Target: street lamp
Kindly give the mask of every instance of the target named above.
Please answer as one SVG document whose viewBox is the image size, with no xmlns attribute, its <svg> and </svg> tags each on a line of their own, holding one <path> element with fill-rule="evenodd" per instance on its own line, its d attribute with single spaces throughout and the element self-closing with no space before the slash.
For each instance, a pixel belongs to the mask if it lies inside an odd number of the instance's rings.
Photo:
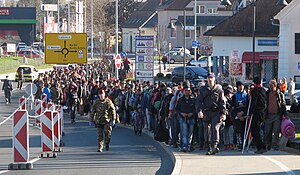
<svg viewBox="0 0 300 175">
<path fill-rule="evenodd" d="M 172 18 L 171 17 L 170 22 L 167 28 L 173 29 L 177 29 L 176 28 L 173 22 L 171 21 L 175 21 L 179 23 L 180 23 L 180 24 L 182 28 L 183 31 L 184 29 L 184 50 L 183 48 L 184 54 L 184 59 L 183 64 L 184 70 L 183 75 L 184 73 L 183 77 L 184 75 L 184 82 L 186 79 L 186 50 L 185 52 L 186 46 L 186 10 L 184 10 L 184 23 L 183 23 L 177 19 L 176 18 Z"/>
<path fill-rule="evenodd" d="M 255 62 L 255 39 L 256 23 L 256 0 L 253 0 L 251 4 L 252 7 L 253 5 L 253 14 L 252 12 L 253 17 L 252 32 L 252 65 L 251 69 L 252 73 L 252 80 L 255 76 L 254 68 Z M 276 6 L 277 5 L 283 5 L 285 6 L 289 4 L 285 1 L 287 0 L 277 0 Z M 232 5 L 230 4 L 232 3 L 228 0 L 222 0 L 221 3 L 221 5 L 228 6 Z"/>
</svg>

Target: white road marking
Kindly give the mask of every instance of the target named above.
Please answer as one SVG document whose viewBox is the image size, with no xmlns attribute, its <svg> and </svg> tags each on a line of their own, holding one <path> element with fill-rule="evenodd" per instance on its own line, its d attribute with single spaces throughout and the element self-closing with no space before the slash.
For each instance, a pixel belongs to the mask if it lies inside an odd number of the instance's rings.
<svg viewBox="0 0 300 175">
<path fill-rule="evenodd" d="M 292 170 L 282 163 L 268 156 L 264 155 L 259 155 L 262 157 L 270 161 L 276 165 L 281 169 L 288 175 L 295 175 L 295 174 Z M 247 151 L 250 153 L 255 154 L 253 151 Z"/>
<path fill-rule="evenodd" d="M 10 170 L 2 170 L 1 172 L 0 170 L 0 174 L 3 174 L 8 172 Z"/>
<path fill-rule="evenodd" d="M 28 162 L 28 163 L 32 163 L 32 164 L 37 161 L 41 159 L 42 158 L 37 158 L 39 157 L 33 159 L 29 161 Z M 0 170 L 0 174 L 3 174 L 8 172 L 11 170 L 2 170 L 1 172 Z"/>
</svg>

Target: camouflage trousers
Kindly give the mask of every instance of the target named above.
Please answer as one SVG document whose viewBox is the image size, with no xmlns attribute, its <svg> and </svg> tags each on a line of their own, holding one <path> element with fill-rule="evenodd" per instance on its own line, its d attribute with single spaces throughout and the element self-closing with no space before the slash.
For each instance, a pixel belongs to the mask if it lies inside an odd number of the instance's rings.
<svg viewBox="0 0 300 175">
<path fill-rule="evenodd" d="M 98 149 L 103 149 L 104 143 L 107 145 L 109 145 L 111 137 L 112 129 L 112 128 L 109 123 L 107 124 L 102 124 L 97 126 L 98 130 Z"/>
</svg>

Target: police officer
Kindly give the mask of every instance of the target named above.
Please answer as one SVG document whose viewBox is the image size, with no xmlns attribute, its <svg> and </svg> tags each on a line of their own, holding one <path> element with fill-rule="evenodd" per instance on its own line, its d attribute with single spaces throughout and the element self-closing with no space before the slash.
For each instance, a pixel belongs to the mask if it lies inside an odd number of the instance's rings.
<svg viewBox="0 0 300 175">
<path fill-rule="evenodd" d="M 11 99 L 12 89 L 13 89 L 11 80 L 8 80 L 8 76 L 6 76 L 6 80 L 5 78 L 2 89 L 4 91 L 6 102 L 6 104 L 11 103 Z"/>
<path fill-rule="evenodd" d="M 207 84 L 201 87 L 199 96 L 196 102 L 196 110 L 198 114 L 198 118 L 203 120 L 204 132 L 204 138 L 206 143 L 208 147 L 207 155 L 213 155 L 219 151 L 217 146 L 219 142 L 220 137 L 219 133 L 219 129 L 222 123 L 226 118 L 226 107 L 224 95 L 221 85 L 215 83 L 215 76 L 213 73 L 209 73 L 207 77 Z"/>
<path fill-rule="evenodd" d="M 92 111 L 90 115 L 90 120 L 95 123 L 97 128 L 98 128 L 98 152 L 102 152 L 104 143 L 105 141 L 106 147 L 106 151 L 110 150 L 109 149 L 109 145 L 112 131 L 112 127 L 114 126 L 116 118 L 116 114 L 115 107 L 111 100 L 110 99 L 106 97 L 105 90 L 101 89 L 99 91 L 99 96 L 98 94 L 99 99 L 97 100 L 96 101 L 92 108 Z M 104 133 L 105 137 L 104 139 L 103 135 Z M 90 124 L 91 126 L 91 121 Z"/>
</svg>

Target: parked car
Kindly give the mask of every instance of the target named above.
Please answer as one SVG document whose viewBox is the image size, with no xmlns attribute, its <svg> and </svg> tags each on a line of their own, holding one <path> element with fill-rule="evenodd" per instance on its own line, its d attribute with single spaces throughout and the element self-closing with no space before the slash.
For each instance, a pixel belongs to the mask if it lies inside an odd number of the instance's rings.
<svg viewBox="0 0 300 175">
<path fill-rule="evenodd" d="M 18 52 L 18 56 L 22 57 L 25 56 L 26 58 L 44 58 L 44 54 L 41 52 L 34 50 L 30 51 L 32 50 L 22 50 Z M 32 57 L 31 56 L 32 53 Z"/>
<path fill-rule="evenodd" d="M 208 71 L 205 69 L 201 67 L 191 66 L 186 66 L 186 80 L 190 80 L 191 82 L 204 80 L 205 79 L 207 78 Z M 172 72 L 172 79 L 171 77 L 172 82 L 178 83 L 183 81 L 184 79 L 184 67 L 182 66 L 178 66 L 180 67 L 175 67 Z"/>
<path fill-rule="evenodd" d="M 26 43 L 22 42 L 19 42 L 17 45 L 17 51 L 19 51 L 23 48 L 26 48 L 27 47 Z"/>
<path fill-rule="evenodd" d="M 184 53 L 178 52 L 173 52 L 175 53 L 171 53 L 170 56 L 170 63 L 173 64 L 176 62 L 178 63 L 179 62 L 183 62 L 184 60 Z M 192 59 L 193 59 L 193 56 L 189 54 L 186 53 L 185 55 L 186 57 L 186 62 L 187 62 Z M 167 54 L 166 56 L 168 56 Z"/>
<path fill-rule="evenodd" d="M 294 101 L 300 102 L 300 91 L 298 90 L 296 90 L 294 94 L 294 98 L 295 100 Z M 290 101 L 290 95 L 289 97 L 288 92 L 286 92 L 285 95 L 285 99 L 286 105 L 292 105 Z"/>
<path fill-rule="evenodd" d="M 185 49 L 182 47 L 174 47 L 169 51 L 176 52 L 180 52 L 184 53 L 184 49 L 185 51 L 185 53 L 190 54 L 191 54 L 190 51 L 191 50 L 189 50 L 185 48 Z"/>
<path fill-rule="evenodd" d="M 38 78 L 39 73 L 38 73 L 37 69 L 33 66 L 29 65 L 21 65 L 17 68 L 15 76 L 15 81 L 17 81 L 19 79 L 18 74 L 19 70 L 22 69 L 23 69 L 24 77 L 25 81 L 31 81 L 31 82 L 35 80 L 37 78 Z"/>
<path fill-rule="evenodd" d="M 213 63 L 212 57 L 201 56 L 198 60 L 193 60 L 195 59 L 190 60 L 187 64 L 189 66 L 195 66 L 204 67 L 208 67 L 208 63 L 207 62 L 208 58 L 211 59 L 210 62 L 209 68 L 210 67 L 214 64 Z"/>
</svg>

